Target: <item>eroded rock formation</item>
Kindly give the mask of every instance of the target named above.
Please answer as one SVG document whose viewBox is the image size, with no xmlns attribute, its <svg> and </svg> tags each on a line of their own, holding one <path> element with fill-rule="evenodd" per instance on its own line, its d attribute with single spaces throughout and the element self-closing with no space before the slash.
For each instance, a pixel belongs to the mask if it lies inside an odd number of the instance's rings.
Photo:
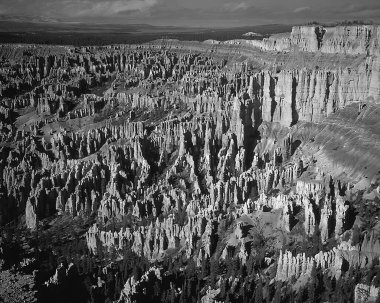
<svg viewBox="0 0 380 303">
<path fill-rule="evenodd" d="M 146 44 L 83 48 L 60 48 L 48 54 L 36 47 L 25 45 L 24 55 L 9 55 L 9 47 L 1 47 L 0 52 L 4 59 L 1 70 L 0 143 L 0 224 L 25 220 L 28 229 L 39 231 L 39 224 L 54 217 L 69 216 L 73 222 L 84 220 L 88 227 L 83 237 L 90 255 L 121 260 L 127 252 L 156 265 L 140 276 L 127 274 L 119 302 L 131 302 L 154 280 L 159 286 L 170 275 L 159 268 L 166 259 L 186 259 L 182 271 L 193 265 L 208 276 L 206 262 L 218 262 L 256 268 L 255 283 L 269 285 L 262 270 L 273 272 L 276 283 L 297 281 L 296 289 L 305 286 L 317 269 L 339 280 L 351 267 L 370 268 L 380 256 L 379 234 L 374 221 L 365 214 L 366 208 L 379 202 L 380 166 L 379 145 L 380 139 L 379 26 L 328 27 L 294 27 L 290 35 L 282 34 L 258 42 L 234 41 L 213 44 L 170 41 L 164 46 L 158 41 Z M 225 292 L 214 286 L 249 287 L 233 278 L 226 278 L 222 268 L 214 278 L 216 270 L 213 264 L 212 283 L 203 289 L 199 301 L 225 300 Z M 59 285 L 71 275 L 79 275 L 73 265 L 60 267 L 46 285 Z M 179 287 L 172 280 L 169 287 L 173 298 L 179 298 L 193 286 Z M 101 278 L 95 288 L 104 289 Z"/>
</svg>

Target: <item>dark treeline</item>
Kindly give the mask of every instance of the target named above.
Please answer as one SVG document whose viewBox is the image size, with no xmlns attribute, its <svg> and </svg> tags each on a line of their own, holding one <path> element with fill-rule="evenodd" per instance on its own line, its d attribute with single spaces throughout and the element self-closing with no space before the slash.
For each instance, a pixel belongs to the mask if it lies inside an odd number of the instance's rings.
<svg viewBox="0 0 380 303">
<path fill-rule="evenodd" d="M 278 24 L 269 25 L 249 26 L 230 28 L 200 29 L 187 29 L 183 31 L 176 29 L 172 31 L 162 30 L 157 29 L 155 32 L 148 32 L 138 26 L 132 27 L 130 32 L 128 29 L 102 30 L 97 32 L 91 25 L 88 25 L 88 33 L 86 29 L 79 31 L 64 27 L 59 30 L 45 30 L 32 24 L 24 30 L 21 23 L 21 27 L 15 28 L 14 31 L 0 31 L 0 43 L 12 43 L 45 44 L 70 45 L 78 46 L 97 45 L 122 44 L 134 44 L 143 43 L 162 38 L 183 40 L 190 41 L 202 41 L 210 39 L 222 41 L 237 39 L 261 39 L 275 33 L 288 32 L 291 30 L 291 26 Z M 242 36 L 248 32 L 258 33 L 260 36 L 252 37 Z M 139 29 L 138 33 L 135 29 Z"/>
<path fill-rule="evenodd" d="M 264 270 L 258 259 L 251 255 L 245 265 L 232 256 L 228 256 L 226 260 L 222 261 L 211 258 L 204 258 L 198 268 L 193 259 L 177 258 L 166 258 L 155 265 L 160 268 L 161 276 L 157 277 L 153 271 L 148 271 L 153 265 L 126 248 L 121 261 L 115 261 L 104 270 L 98 258 L 88 255 L 79 257 L 73 249 L 68 255 L 70 260 L 75 264 L 75 268 L 69 271 L 68 275 L 60 280 L 60 284 L 46 286 L 41 283 L 47 278 L 41 276 L 39 295 L 39 302 L 87 302 L 95 303 L 117 301 L 127 280 L 133 276 L 134 281 L 139 281 L 144 273 L 148 272 L 147 279 L 137 284 L 136 291 L 130 298 L 134 302 L 168 302 L 173 303 L 200 302 L 207 289 L 219 289 L 218 293 L 214 299 L 218 302 L 236 302 L 249 303 L 270 302 L 274 303 L 287 302 L 353 302 L 355 285 L 366 277 L 376 286 L 380 286 L 380 267 L 377 263 L 369 270 L 365 272 L 351 268 L 338 279 L 318 269 L 313 269 L 311 276 L 301 287 L 297 287 L 295 281 L 283 282 L 273 280 L 270 271 Z M 67 259 L 61 257 L 60 261 L 66 270 L 68 266 Z M 48 257 L 52 270 L 54 265 L 53 257 Z"/>
<path fill-rule="evenodd" d="M 224 32 L 178 33 L 148 34 L 137 35 L 124 33 L 123 34 L 113 33 L 100 34 L 70 33 L 48 33 L 44 32 L 28 33 L 0 33 L 0 43 L 15 43 L 38 44 L 46 44 L 69 45 L 79 46 L 94 45 L 125 44 L 136 44 L 143 43 L 162 38 L 194 41 L 202 41 L 210 39 L 224 41 L 234 39 L 241 39 L 244 32 Z"/>
<path fill-rule="evenodd" d="M 250 32 L 252 28 L 248 27 L 234 28 L 228 29 L 198 30 L 182 32 L 157 32 L 153 33 L 145 32 L 138 33 L 116 32 L 104 32 L 98 33 L 94 32 L 58 31 L 59 32 L 48 31 L 0 32 L 0 43 L 15 43 L 38 44 L 75 45 L 74 46 L 100 45 L 119 44 L 136 44 L 143 43 L 162 38 L 171 39 L 176 39 L 184 41 L 202 41 L 210 39 L 221 41 L 236 39 L 261 39 L 275 33 L 290 31 L 291 27 L 287 26 L 274 25 L 272 26 L 265 26 L 252 29 L 260 35 L 255 37 L 243 36 L 244 33 Z"/>
<path fill-rule="evenodd" d="M 376 259 L 370 268 L 362 269 L 351 266 L 345 269 L 337 280 L 332 273 L 314 267 L 309 277 L 305 277 L 304 284 L 293 280 L 285 282 L 275 280 L 276 268 L 275 264 L 268 265 L 265 260 L 268 239 L 263 238 L 261 242 L 252 243 L 252 251 L 243 265 L 232 246 L 224 260 L 217 256 L 223 240 L 217 238 L 213 257 L 203 257 L 198 267 L 193 258 L 187 259 L 185 255 L 177 254 L 175 258 L 168 255 L 162 260 L 151 263 L 143 257 L 136 255 L 127 244 L 122 251 L 110 250 L 99 245 L 96 256 L 90 253 L 83 238 L 77 238 L 53 249 L 37 239 L 31 245 L 38 247 L 34 256 L 37 261 L 26 270 L 30 272 L 36 269 L 36 285 L 38 302 L 54 302 L 105 303 L 118 301 L 127 281 L 131 281 L 136 287 L 135 292 L 129 297 L 134 302 L 167 302 L 174 303 L 199 302 L 209 289 L 218 290 L 214 299 L 219 302 L 253 303 L 264 302 L 272 303 L 289 302 L 353 302 L 355 286 L 359 283 L 371 283 L 376 287 L 380 287 L 380 265 Z M 10 268 L 24 257 L 18 240 L 13 234 L 3 249 L 0 257 L 5 260 L 4 268 Z M 46 283 L 57 273 L 55 282 Z M 152 268 L 158 269 L 160 273 L 157 277 Z M 313 241 L 318 241 L 318 234 Z M 315 253 L 309 250 L 308 255 Z"/>
<path fill-rule="evenodd" d="M 29 243 L 29 249 L 25 252 L 22 239 L 25 238 L 26 233 L 21 233 L 9 226 L 3 232 L 3 240 L 0 258 L 4 260 L 3 269 L 15 267 L 25 257 L 35 258 L 35 262 L 22 270 L 28 273 L 36 271 L 35 280 L 38 302 L 54 302 L 105 303 L 118 301 L 127 281 L 136 286 L 135 292 L 130 296 L 131 302 L 168 302 L 173 303 L 200 302 L 202 297 L 206 295 L 207 290 L 218 290 L 214 299 L 218 302 L 252 303 L 265 302 L 271 303 L 290 302 L 353 302 L 355 287 L 358 283 L 367 283 L 376 287 L 380 287 L 380 265 L 378 259 L 374 260 L 371 265 L 365 268 L 354 266 L 342 266 L 342 272 L 339 279 L 335 278 L 333 273 L 314 267 L 309 277 L 301 277 L 303 283 L 294 279 L 286 282 L 274 280 L 277 269 L 275 263 L 268 264 L 266 259 L 269 251 L 271 258 L 275 260 L 278 252 L 270 249 L 272 239 L 264 237 L 260 231 L 256 240 L 248 245 L 250 252 L 245 263 L 241 261 L 235 248 L 230 246 L 225 259 L 220 258 L 221 249 L 224 245 L 223 237 L 216 237 L 210 257 L 203 257 L 198 267 L 194 258 L 188 258 L 183 254 L 167 255 L 160 261 L 150 262 L 145 258 L 134 253 L 128 242 L 123 248 L 123 252 L 105 248 L 99 242 L 96 255 L 91 254 L 83 237 L 76 235 L 71 240 L 52 247 L 48 239 L 34 235 Z M 219 227 L 221 233 L 232 227 L 233 220 L 222 220 Z M 301 249 L 308 256 L 313 255 L 318 251 L 306 244 Z M 321 242 L 319 232 L 312 239 L 313 243 Z M 161 273 L 157 276 L 152 268 L 156 269 Z M 52 282 L 51 278 L 57 273 L 56 280 Z M 118 228 L 110 226 L 111 231 Z M 376 302 L 380 302 L 380 297 Z"/>
<path fill-rule="evenodd" d="M 307 25 L 318 25 L 326 27 L 345 26 L 365 25 L 371 25 L 375 23 L 371 20 L 344 20 L 342 21 L 330 23 L 326 23 L 317 21 L 312 21 L 307 23 Z"/>
</svg>

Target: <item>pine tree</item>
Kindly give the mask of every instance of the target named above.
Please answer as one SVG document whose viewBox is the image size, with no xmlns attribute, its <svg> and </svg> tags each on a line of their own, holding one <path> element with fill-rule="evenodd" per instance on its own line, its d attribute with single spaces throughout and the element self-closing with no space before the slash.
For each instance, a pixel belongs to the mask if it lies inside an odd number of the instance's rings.
<svg viewBox="0 0 380 303">
<path fill-rule="evenodd" d="M 211 259 L 210 270 L 210 286 L 213 288 L 215 286 L 217 274 L 218 268 L 218 261 L 213 258 Z"/>
<path fill-rule="evenodd" d="M 226 295 L 226 281 L 223 279 L 221 279 L 220 286 L 220 294 L 221 298 L 224 298 Z"/>
<path fill-rule="evenodd" d="M 308 294 L 308 301 L 309 303 L 313 303 L 316 302 L 316 297 L 317 279 L 318 281 L 317 272 L 315 266 L 313 266 L 310 276 L 310 280 L 309 281 L 307 290 Z"/>
<path fill-rule="evenodd" d="M 275 303 L 280 303 L 281 301 L 281 282 L 277 281 L 279 282 L 276 282 L 276 285 L 275 294 L 272 302 Z"/>
<path fill-rule="evenodd" d="M 263 298 L 263 287 L 261 279 L 259 278 L 255 289 L 254 296 L 254 303 L 261 303 Z"/>
</svg>

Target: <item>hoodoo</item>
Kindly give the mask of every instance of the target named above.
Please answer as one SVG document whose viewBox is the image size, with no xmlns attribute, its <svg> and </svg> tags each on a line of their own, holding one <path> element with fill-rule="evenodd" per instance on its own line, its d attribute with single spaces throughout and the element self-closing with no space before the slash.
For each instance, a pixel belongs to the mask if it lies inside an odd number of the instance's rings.
<svg viewBox="0 0 380 303">
<path fill-rule="evenodd" d="M 380 215 L 380 27 L 376 25 L 335 26 L 295 26 L 290 33 L 276 34 L 262 40 L 242 40 L 193 42 L 174 40 L 157 40 L 147 43 L 84 47 L 4 44 L 0 46 L 0 225 L 0 269 L 14 270 L 33 280 L 39 302 L 53 302 L 59 296 L 65 302 L 338 302 L 371 302 L 379 299 Z"/>
</svg>

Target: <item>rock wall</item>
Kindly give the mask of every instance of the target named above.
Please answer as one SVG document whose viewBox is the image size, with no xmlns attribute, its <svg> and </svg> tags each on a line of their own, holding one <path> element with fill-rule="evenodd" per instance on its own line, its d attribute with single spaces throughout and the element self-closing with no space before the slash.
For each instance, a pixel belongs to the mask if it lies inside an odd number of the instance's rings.
<svg viewBox="0 0 380 303">
<path fill-rule="evenodd" d="M 379 55 L 379 25 L 358 25 L 356 26 L 341 26 L 333 27 L 311 26 L 293 26 L 291 34 L 277 34 L 263 40 L 262 42 L 253 40 L 251 44 L 260 48 L 266 51 L 290 51 L 294 49 L 307 52 L 317 52 L 339 54 L 358 55 L 362 54 L 367 55 Z"/>
</svg>

